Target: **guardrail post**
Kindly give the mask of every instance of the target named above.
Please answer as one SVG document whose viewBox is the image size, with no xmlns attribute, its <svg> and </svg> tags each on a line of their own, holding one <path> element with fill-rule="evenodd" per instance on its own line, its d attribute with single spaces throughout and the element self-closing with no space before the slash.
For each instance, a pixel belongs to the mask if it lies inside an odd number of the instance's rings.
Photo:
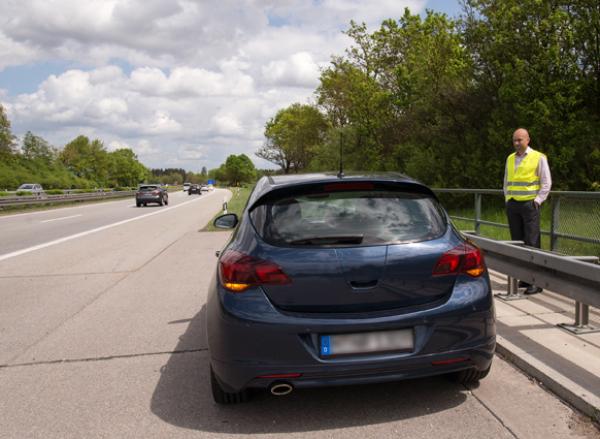
<svg viewBox="0 0 600 439">
<path fill-rule="evenodd" d="M 597 328 L 589 324 L 589 305 L 575 300 L 575 322 L 573 325 L 569 324 L 558 324 L 558 326 L 570 332 L 577 334 L 585 334 L 597 332 L 600 332 L 600 328 Z M 590 256 L 571 256 L 567 258 L 596 263 L 598 263 L 598 258 Z"/>
<path fill-rule="evenodd" d="M 557 236 L 557 231 L 559 227 L 559 222 L 560 200 L 560 196 L 553 196 L 551 199 L 551 204 L 552 214 L 551 218 L 550 241 L 550 248 L 552 252 L 556 249 L 558 237 Z"/>
<path fill-rule="evenodd" d="M 579 334 L 585 334 L 597 332 L 600 332 L 600 329 L 593 326 L 589 324 L 589 305 L 576 301 L 575 304 L 575 324 L 566 324 L 562 323 L 558 324 L 558 326 L 572 333 Z"/>
<path fill-rule="evenodd" d="M 480 230 L 481 210 L 482 198 L 481 193 L 475 193 L 475 234 L 479 235 L 480 234 Z"/>
<path fill-rule="evenodd" d="M 507 276 L 507 293 L 505 294 L 499 293 L 494 296 L 506 301 L 524 299 L 524 295 L 519 292 L 518 287 L 518 281 L 515 277 Z"/>
</svg>

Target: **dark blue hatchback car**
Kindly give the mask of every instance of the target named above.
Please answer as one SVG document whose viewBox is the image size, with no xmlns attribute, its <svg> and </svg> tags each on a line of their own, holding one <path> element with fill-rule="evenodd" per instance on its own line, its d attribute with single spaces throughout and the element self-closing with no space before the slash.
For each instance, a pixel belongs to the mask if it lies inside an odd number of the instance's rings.
<svg viewBox="0 0 600 439">
<path fill-rule="evenodd" d="M 251 388 L 269 389 L 274 395 L 284 395 L 297 388 L 382 382 L 443 374 L 448 374 L 463 382 L 479 381 L 489 373 L 495 348 L 495 317 L 489 277 L 480 250 L 456 230 L 431 189 L 400 174 L 339 176 L 324 174 L 262 177 L 257 184 L 241 217 L 229 213 L 214 220 L 217 227 L 236 229 L 231 240 L 220 254 L 216 275 L 210 288 L 207 306 L 207 329 L 213 397 L 218 404 L 245 401 Z"/>
</svg>

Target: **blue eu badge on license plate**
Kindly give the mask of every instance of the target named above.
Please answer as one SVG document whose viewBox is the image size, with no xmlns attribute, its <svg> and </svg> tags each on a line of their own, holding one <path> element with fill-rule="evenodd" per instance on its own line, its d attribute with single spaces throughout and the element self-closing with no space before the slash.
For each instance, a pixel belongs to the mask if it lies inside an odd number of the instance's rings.
<svg viewBox="0 0 600 439">
<path fill-rule="evenodd" d="M 331 351 L 330 336 L 326 335 L 328 336 L 321 336 L 321 345 L 320 350 L 321 356 L 326 356 L 331 355 Z"/>
</svg>

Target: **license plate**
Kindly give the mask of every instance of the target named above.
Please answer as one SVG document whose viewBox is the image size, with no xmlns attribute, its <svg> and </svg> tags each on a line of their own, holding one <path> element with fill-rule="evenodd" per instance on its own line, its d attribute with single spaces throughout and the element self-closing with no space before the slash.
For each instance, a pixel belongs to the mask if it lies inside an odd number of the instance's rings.
<svg viewBox="0 0 600 439">
<path fill-rule="evenodd" d="M 369 353 L 392 351 L 412 351 L 414 344 L 413 329 L 398 330 L 371 332 L 351 334 L 321 335 L 320 350 L 321 356 L 326 356 Z"/>
</svg>

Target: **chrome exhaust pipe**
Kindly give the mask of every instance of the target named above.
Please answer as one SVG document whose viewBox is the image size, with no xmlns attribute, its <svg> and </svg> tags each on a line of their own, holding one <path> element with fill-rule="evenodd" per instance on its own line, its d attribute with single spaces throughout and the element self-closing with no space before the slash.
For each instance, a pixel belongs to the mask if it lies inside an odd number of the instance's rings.
<svg viewBox="0 0 600 439">
<path fill-rule="evenodd" d="M 289 394 L 294 390 L 293 386 L 289 383 L 285 382 L 276 382 L 270 386 L 269 390 L 272 395 L 279 396 L 284 396 Z"/>
</svg>

